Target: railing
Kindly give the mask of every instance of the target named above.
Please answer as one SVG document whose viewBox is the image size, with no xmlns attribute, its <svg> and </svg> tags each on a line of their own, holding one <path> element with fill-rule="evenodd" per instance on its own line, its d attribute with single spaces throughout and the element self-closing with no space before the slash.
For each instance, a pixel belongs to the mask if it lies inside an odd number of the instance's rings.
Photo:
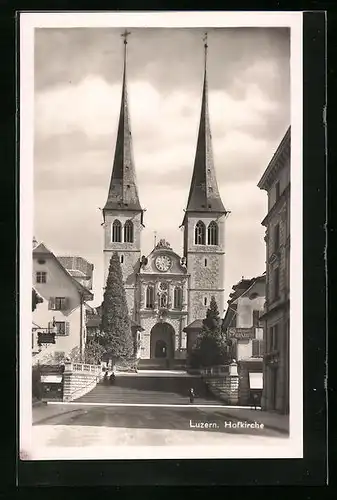
<svg viewBox="0 0 337 500">
<path fill-rule="evenodd" d="M 81 372 L 94 373 L 96 374 L 101 372 L 101 366 L 99 365 L 94 365 L 78 363 L 73 363 L 69 362 L 71 363 L 65 363 L 65 367 L 66 371 L 72 371 Z"/>
<path fill-rule="evenodd" d="M 229 371 L 229 366 L 227 365 L 218 365 L 220 366 L 215 366 L 202 369 L 202 374 L 206 376 L 209 376 L 227 374 Z"/>
</svg>

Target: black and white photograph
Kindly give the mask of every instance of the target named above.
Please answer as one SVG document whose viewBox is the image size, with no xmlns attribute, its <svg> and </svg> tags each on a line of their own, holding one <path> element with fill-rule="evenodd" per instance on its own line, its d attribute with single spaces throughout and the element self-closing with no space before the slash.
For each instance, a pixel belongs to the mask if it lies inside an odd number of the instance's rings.
<svg viewBox="0 0 337 500">
<path fill-rule="evenodd" d="M 21 460 L 164 458 L 302 458 L 302 329 L 302 12 L 132 13 L 57 13 L 21 13 L 20 17 L 20 456 Z"/>
</svg>

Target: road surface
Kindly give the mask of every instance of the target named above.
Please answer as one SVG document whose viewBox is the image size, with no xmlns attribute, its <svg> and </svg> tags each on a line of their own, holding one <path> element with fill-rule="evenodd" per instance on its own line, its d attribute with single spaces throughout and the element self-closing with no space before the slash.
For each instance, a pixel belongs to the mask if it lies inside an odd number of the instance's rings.
<svg viewBox="0 0 337 500">
<path fill-rule="evenodd" d="M 259 420 L 259 412 L 252 409 L 250 419 L 241 421 L 228 414 L 222 403 L 209 394 L 200 378 L 165 374 L 155 376 L 143 375 L 116 376 L 116 384 L 112 386 L 100 385 L 86 395 L 71 403 L 44 404 L 33 408 L 33 442 L 35 447 L 50 448 L 95 447 L 111 447 L 109 448 L 136 446 L 158 447 L 163 446 L 178 446 L 187 449 L 191 446 L 228 446 L 232 443 L 246 445 L 250 443 L 271 448 L 275 443 L 279 444 L 285 441 L 285 435 L 265 427 Z M 192 386 L 197 394 L 194 404 L 189 404 L 188 392 Z"/>
</svg>

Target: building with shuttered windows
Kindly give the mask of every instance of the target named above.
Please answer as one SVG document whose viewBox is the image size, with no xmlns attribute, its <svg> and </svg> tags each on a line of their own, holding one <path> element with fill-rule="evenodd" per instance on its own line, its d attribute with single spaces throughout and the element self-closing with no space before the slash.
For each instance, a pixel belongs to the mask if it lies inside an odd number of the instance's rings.
<svg viewBox="0 0 337 500">
<path fill-rule="evenodd" d="M 290 126 L 286 133 L 258 184 L 259 188 L 267 192 L 268 200 L 268 212 L 262 223 L 266 230 L 265 238 L 266 244 L 266 275 L 267 281 L 265 310 L 262 319 L 265 325 L 265 342 L 266 346 L 265 353 L 264 375 L 265 383 L 262 403 L 265 410 L 289 414 L 289 338 L 290 328 L 289 324 L 290 316 L 290 167 L 291 131 Z"/>
<path fill-rule="evenodd" d="M 264 330 L 260 317 L 264 311 L 266 278 L 264 273 L 263 275 L 249 279 L 242 279 L 240 282 L 233 286 L 225 316 L 223 322 L 223 330 L 227 338 L 231 340 L 231 357 L 238 362 L 239 384 L 239 400 L 240 404 L 248 404 L 253 403 L 253 397 L 256 393 L 260 399 L 262 395 L 263 381 Z"/>
<path fill-rule="evenodd" d="M 39 327 L 34 329 L 34 335 L 32 343 L 33 363 L 57 362 L 76 350 L 83 352 L 86 339 L 86 325 L 85 316 L 86 302 L 93 300 L 93 294 L 69 273 L 54 254 L 41 242 L 33 248 L 33 274 L 32 278 L 34 288 L 43 301 L 39 303 L 33 313 L 33 323 Z M 46 342 L 39 345 L 39 339 L 46 340 L 54 335 L 55 343 Z"/>
</svg>

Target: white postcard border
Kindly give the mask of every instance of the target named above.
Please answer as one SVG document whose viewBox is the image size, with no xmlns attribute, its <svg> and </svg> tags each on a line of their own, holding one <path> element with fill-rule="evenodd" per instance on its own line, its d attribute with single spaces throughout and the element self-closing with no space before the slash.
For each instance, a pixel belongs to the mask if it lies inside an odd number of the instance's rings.
<svg viewBox="0 0 337 500">
<path fill-rule="evenodd" d="M 93 459 L 176 458 L 303 458 L 303 363 L 302 282 L 303 268 L 302 245 L 302 220 L 303 216 L 302 191 L 302 91 L 303 84 L 302 63 L 302 12 L 186 12 L 116 13 L 112 12 L 96 13 L 50 13 L 20 13 L 20 223 L 20 342 L 20 371 L 19 375 L 20 393 L 19 409 L 20 427 L 20 455 L 22 459 Z M 290 438 L 276 440 L 272 447 L 252 446 L 240 444 L 226 448 L 213 446 L 169 447 L 121 447 L 112 449 L 91 447 L 37 449 L 32 441 L 31 372 L 31 330 L 32 244 L 34 209 L 33 186 L 34 102 L 34 29 L 38 27 L 115 27 L 138 27 L 194 28 L 207 27 L 289 27 L 291 31 L 291 241 L 290 288 Z"/>
</svg>

